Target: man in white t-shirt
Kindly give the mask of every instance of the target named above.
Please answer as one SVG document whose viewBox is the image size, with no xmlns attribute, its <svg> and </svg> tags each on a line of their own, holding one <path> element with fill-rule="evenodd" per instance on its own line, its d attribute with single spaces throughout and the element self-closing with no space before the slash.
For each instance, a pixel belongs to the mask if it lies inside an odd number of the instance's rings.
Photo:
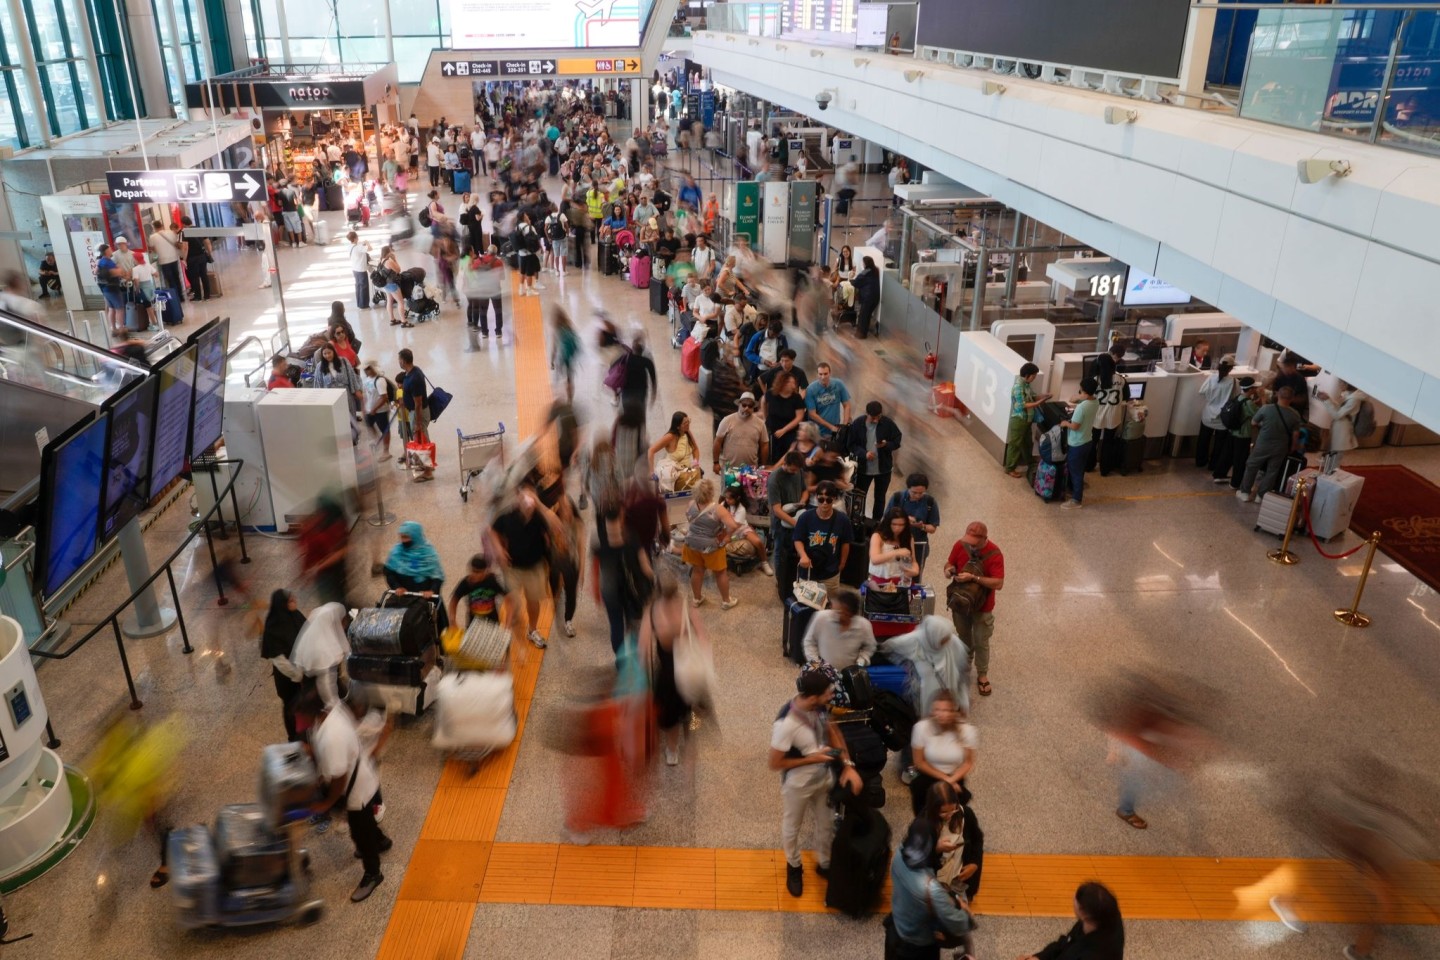
<svg viewBox="0 0 1440 960">
<path fill-rule="evenodd" d="M 703 235 L 697 238 L 696 246 L 692 252 L 692 262 L 698 275 L 703 278 L 708 278 L 712 273 L 715 263 L 715 250 L 710 247 L 707 239 Z"/>
<path fill-rule="evenodd" d="M 372 755 L 382 747 L 389 733 L 389 723 L 379 718 L 367 718 L 363 725 L 357 721 L 366 716 L 368 705 L 361 687 L 352 686 L 349 698 L 326 710 L 319 725 L 310 737 L 319 775 L 326 782 L 326 793 L 314 811 L 321 814 L 344 802 L 351 837 L 364 871 L 359 884 L 351 896 L 352 902 L 360 902 L 369 897 L 384 879 L 379 857 L 393 846 L 393 841 L 382 832 L 376 819 L 376 810 L 380 805 L 380 777 Z"/>
<path fill-rule="evenodd" d="M 827 706 L 835 691 L 824 673 L 811 671 L 802 673 L 796 682 L 797 696 L 788 703 L 774 723 L 768 761 L 769 769 L 782 771 L 782 841 L 787 863 L 787 891 L 796 898 L 803 894 L 803 869 L 800 847 L 800 835 L 807 812 L 810 817 L 818 872 L 823 878 L 828 872 L 835 823 L 827 802 L 832 783 L 831 764 L 840 766 L 840 784 L 858 794 L 863 785 L 837 726 L 829 717 Z"/>
<path fill-rule="evenodd" d="M 443 156 L 442 147 L 438 138 L 432 137 L 427 144 L 426 149 L 427 165 L 431 188 L 438 188 L 440 181 L 440 175 Z"/>
</svg>

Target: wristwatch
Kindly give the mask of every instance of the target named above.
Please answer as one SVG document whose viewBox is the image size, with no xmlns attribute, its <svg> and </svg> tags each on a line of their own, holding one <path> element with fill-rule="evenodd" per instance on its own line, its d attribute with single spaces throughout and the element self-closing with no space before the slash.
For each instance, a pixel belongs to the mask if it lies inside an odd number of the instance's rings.
<svg viewBox="0 0 1440 960">
<path fill-rule="evenodd" d="M 853 760 L 847 758 L 842 760 L 843 765 L 847 767 L 854 768 L 856 766 Z"/>
</svg>

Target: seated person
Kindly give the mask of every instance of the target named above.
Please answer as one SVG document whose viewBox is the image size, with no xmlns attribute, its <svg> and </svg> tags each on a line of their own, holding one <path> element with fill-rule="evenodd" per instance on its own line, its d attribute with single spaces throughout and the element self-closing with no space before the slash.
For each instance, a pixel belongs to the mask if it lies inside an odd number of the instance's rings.
<svg viewBox="0 0 1440 960">
<path fill-rule="evenodd" d="M 53 252 L 48 252 L 42 260 L 39 266 L 39 279 L 40 291 L 39 298 L 47 298 L 52 290 L 57 295 L 61 293 L 61 287 L 57 261 Z"/>
</svg>

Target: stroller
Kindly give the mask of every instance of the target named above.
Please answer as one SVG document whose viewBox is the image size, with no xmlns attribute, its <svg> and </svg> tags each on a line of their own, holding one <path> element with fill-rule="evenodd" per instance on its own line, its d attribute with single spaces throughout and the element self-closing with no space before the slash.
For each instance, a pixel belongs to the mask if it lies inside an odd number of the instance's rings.
<svg viewBox="0 0 1440 960">
<path fill-rule="evenodd" d="M 418 323 L 438 318 L 440 313 L 440 305 L 434 294 L 439 293 L 425 284 L 426 272 L 423 267 L 413 267 L 402 271 L 400 279 L 401 294 L 404 299 L 407 322 Z"/>
</svg>

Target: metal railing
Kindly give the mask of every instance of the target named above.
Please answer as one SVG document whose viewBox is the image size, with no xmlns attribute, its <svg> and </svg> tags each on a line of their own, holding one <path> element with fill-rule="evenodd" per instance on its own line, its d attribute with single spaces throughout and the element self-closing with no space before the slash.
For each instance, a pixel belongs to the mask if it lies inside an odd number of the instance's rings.
<svg viewBox="0 0 1440 960">
<path fill-rule="evenodd" d="M 189 640 L 182 604 L 172 567 L 196 537 L 204 532 L 212 563 L 212 570 L 218 593 L 217 603 L 222 606 L 229 604 L 211 534 L 211 521 L 224 505 L 224 498 L 228 495 L 232 512 L 237 519 L 236 527 L 242 563 L 251 562 L 246 548 L 235 489 L 235 483 L 244 464 L 243 459 L 207 460 L 212 465 L 231 465 L 230 477 L 223 489 L 218 491 L 212 505 L 192 528 L 190 532 L 155 571 L 109 614 L 78 639 L 57 650 L 48 650 L 38 646 L 30 649 L 30 655 L 44 659 L 61 660 L 69 659 L 107 626 L 112 629 L 131 700 L 130 709 L 137 710 L 143 707 L 135 686 L 120 625 L 121 615 L 163 575 L 167 578 L 170 591 L 174 600 L 177 623 L 182 639 L 182 653 L 189 654 L 195 652 Z"/>
</svg>

